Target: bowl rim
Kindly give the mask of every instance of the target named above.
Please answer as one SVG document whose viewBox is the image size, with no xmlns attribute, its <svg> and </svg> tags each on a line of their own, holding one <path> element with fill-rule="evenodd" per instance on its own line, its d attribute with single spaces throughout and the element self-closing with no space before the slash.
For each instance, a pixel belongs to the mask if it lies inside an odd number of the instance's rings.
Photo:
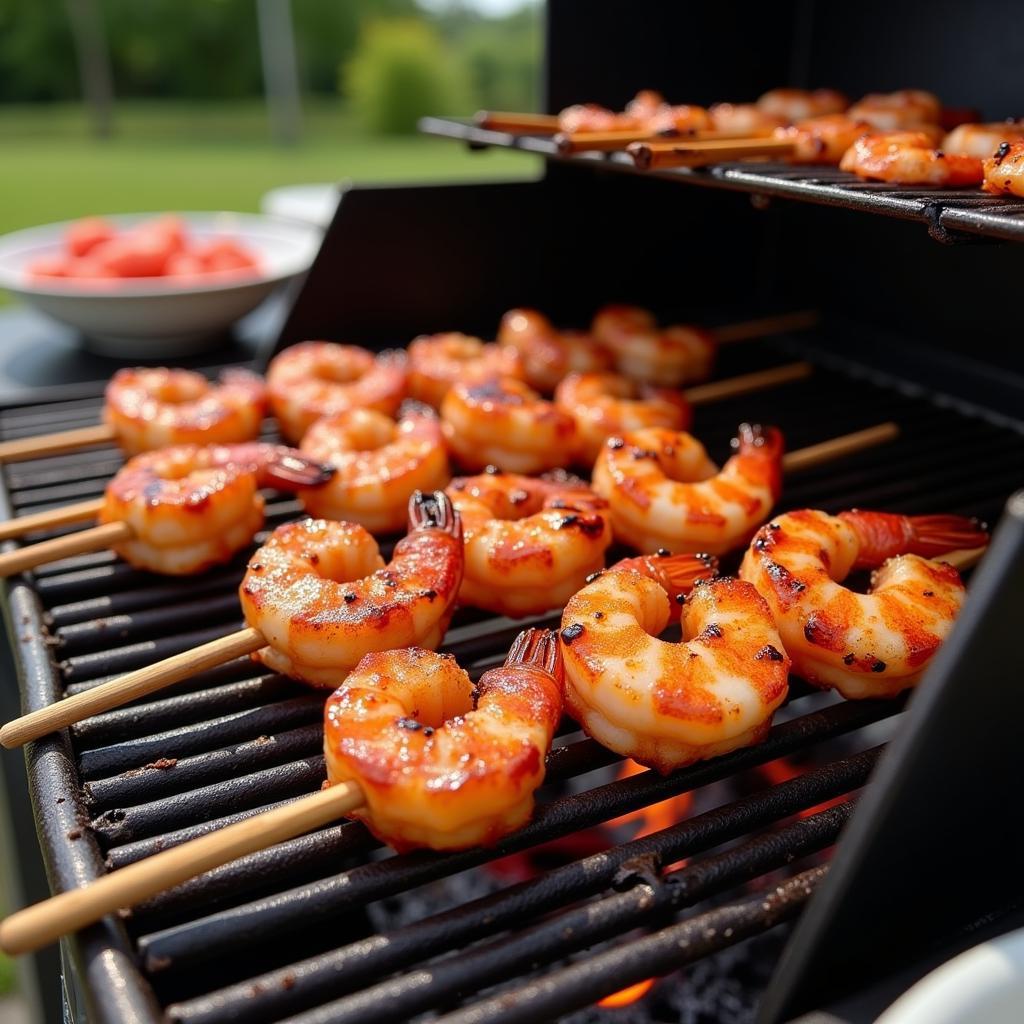
<svg viewBox="0 0 1024 1024">
<path fill-rule="evenodd" d="M 109 300 L 183 296 L 198 293 L 223 292 L 282 283 L 307 270 L 313 262 L 322 239 L 322 230 L 292 219 L 260 213 L 224 210 L 122 213 L 92 215 L 117 225 L 127 225 L 164 216 L 175 216 L 204 230 L 216 229 L 219 220 L 236 222 L 240 231 L 266 229 L 289 238 L 296 243 L 296 251 L 282 256 L 281 264 L 273 271 L 237 276 L 231 271 L 224 271 L 224 279 L 207 281 L 191 280 L 186 284 L 176 285 L 173 277 L 150 277 L 98 279 L 112 282 L 109 286 L 90 284 L 75 286 L 56 284 L 63 279 L 55 278 L 55 284 L 41 284 L 26 277 L 23 269 L 5 266 L 3 260 L 10 255 L 33 248 L 53 247 L 67 228 L 86 218 L 79 217 L 21 229 L 0 235 L 0 287 L 16 295 L 89 300 Z M 231 234 L 226 224 L 222 233 Z"/>
</svg>

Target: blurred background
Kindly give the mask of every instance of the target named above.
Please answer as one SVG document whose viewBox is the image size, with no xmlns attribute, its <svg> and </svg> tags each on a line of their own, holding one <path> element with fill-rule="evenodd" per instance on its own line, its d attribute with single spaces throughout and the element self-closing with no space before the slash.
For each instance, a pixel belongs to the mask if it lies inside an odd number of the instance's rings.
<svg viewBox="0 0 1024 1024">
<path fill-rule="evenodd" d="M 415 123 L 423 114 L 470 114 L 478 108 L 535 110 L 541 40 L 538 0 L 50 0 L 0 0 L 0 233 L 100 212 L 222 209 L 258 211 L 267 192 L 285 186 L 314 183 L 451 180 L 531 176 L 535 168 L 520 154 L 501 152 L 472 153 L 448 142 L 417 137 Z M 10 961 L 0 955 L 0 1023 L 40 1019 L 35 1001 Z M 0 915 L 18 897 L 5 889 L 0 870 Z M 11 863 L 10 836 L 0 836 L 0 859 Z M 0 307 L 11 300 L 0 290 Z"/>
</svg>

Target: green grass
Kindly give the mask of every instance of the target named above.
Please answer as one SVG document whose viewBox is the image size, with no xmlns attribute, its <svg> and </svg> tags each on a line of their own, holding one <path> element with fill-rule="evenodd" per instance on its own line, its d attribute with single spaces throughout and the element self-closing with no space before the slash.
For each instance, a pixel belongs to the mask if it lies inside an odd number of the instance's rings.
<svg viewBox="0 0 1024 1024">
<path fill-rule="evenodd" d="M 13 990 L 15 985 L 15 970 L 13 961 L 0 952 L 0 997 L 10 994 Z"/>
<path fill-rule="evenodd" d="M 201 209 L 257 210 L 262 194 L 283 184 L 351 180 L 358 182 L 432 181 L 527 177 L 537 172 L 533 157 L 501 151 L 471 152 L 457 143 L 418 137 L 368 137 L 338 104 L 320 102 L 305 105 L 303 142 L 288 148 L 271 143 L 265 113 L 259 103 L 187 105 L 167 102 L 124 102 L 117 106 L 115 138 L 104 142 L 91 138 L 82 108 L 68 105 L 0 106 L 0 133 L 4 154 L 0 166 L 0 232 L 93 213 Z"/>
</svg>

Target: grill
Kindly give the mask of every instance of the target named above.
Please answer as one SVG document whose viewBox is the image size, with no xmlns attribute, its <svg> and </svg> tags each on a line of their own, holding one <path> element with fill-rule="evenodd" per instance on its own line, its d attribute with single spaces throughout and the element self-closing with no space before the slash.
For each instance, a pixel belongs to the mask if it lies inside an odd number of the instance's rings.
<svg viewBox="0 0 1024 1024">
<path fill-rule="evenodd" d="M 839 702 L 798 685 L 765 743 L 664 777 L 651 772 L 616 779 L 616 757 L 564 723 L 533 822 L 491 850 L 385 856 L 362 824 L 341 823 L 225 866 L 78 936 L 69 946 L 95 1019 L 199 1021 L 404 1021 L 433 1010 L 447 1021 L 536 1021 L 566 1014 L 653 974 L 662 974 L 772 928 L 797 914 L 828 871 L 813 855 L 833 844 L 878 756 L 881 722 L 901 713 L 902 702 Z M 318 788 L 323 777 L 320 718 L 324 698 L 241 659 L 182 684 L 154 700 L 98 716 L 63 735 L 35 743 L 28 754 L 30 779 L 51 880 L 64 888 Z M 811 380 L 698 410 L 695 430 L 721 459 L 734 426 L 743 417 L 778 422 L 793 448 L 891 418 L 903 431 L 896 443 L 790 479 L 783 507 L 876 506 L 911 513 L 935 508 L 992 519 L 1024 472 L 1024 439 L 1020 426 L 958 410 L 934 394 L 910 397 L 890 380 L 866 381 L 820 366 Z M 235 591 L 244 562 L 193 580 L 157 580 L 100 553 L 56 563 L 9 585 L 9 607 L 29 709 L 223 634 L 240 626 Z M 516 852 L 529 852 L 688 790 L 709 795 L 707 809 L 661 831 L 580 856 L 504 888 L 482 866 Z M 97 495 L 121 457 L 101 449 L 5 468 L 6 502 L 18 514 Z M 476 675 L 500 661 L 522 623 L 465 612 L 456 617 L 444 646 Z M 17 406 L 0 411 L 3 438 L 96 422 L 100 398 Z M 373 911 L 471 871 L 488 882 L 406 924 L 376 926 Z M 724 351 L 720 374 L 787 361 L 797 346 L 792 342 L 739 344 Z M 801 759 L 807 770 L 774 786 L 753 770 L 783 757 Z M 270 526 L 300 514 L 295 502 L 274 498 L 268 504 Z M 739 779 L 745 784 L 715 798 L 715 786 Z"/>
</svg>

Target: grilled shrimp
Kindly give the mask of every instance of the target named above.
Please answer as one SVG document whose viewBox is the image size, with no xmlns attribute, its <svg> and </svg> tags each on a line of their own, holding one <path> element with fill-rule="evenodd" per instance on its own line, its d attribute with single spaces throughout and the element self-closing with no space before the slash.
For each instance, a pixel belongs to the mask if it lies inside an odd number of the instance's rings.
<svg viewBox="0 0 1024 1024">
<path fill-rule="evenodd" d="M 565 695 L 567 710 L 594 739 L 613 750 L 665 773 L 688 764 L 758 742 L 768 732 L 774 712 L 787 695 L 789 662 L 766 602 L 748 582 L 730 578 L 697 580 L 710 574 L 695 555 L 630 559 L 605 572 L 568 601 L 563 615 L 561 636 L 566 678 Z M 693 587 L 682 606 L 680 643 L 657 639 L 679 607 L 676 598 Z"/>
<path fill-rule="evenodd" d="M 662 548 L 679 552 L 705 551 L 720 555 L 744 544 L 771 511 L 781 491 L 782 434 L 775 428 L 742 424 L 733 443 L 736 452 L 720 471 L 698 440 L 686 433 L 651 427 L 609 439 L 598 458 L 593 471 L 593 490 L 609 501 L 615 539 L 648 554 Z"/>
<path fill-rule="evenodd" d="M 866 122 L 854 120 L 843 114 L 830 114 L 803 120 L 775 131 L 775 137 L 793 143 L 796 149 L 790 159 L 796 163 L 817 164 L 838 164 L 846 152 L 859 138 L 871 130 Z"/>
<path fill-rule="evenodd" d="M 984 160 L 992 157 L 1003 144 L 1024 139 L 1024 120 L 1010 119 L 1002 122 L 986 123 L 967 123 L 959 125 L 947 134 L 941 143 L 941 147 L 944 152 L 969 156 Z"/>
<path fill-rule="evenodd" d="M 555 392 L 555 404 L 575 417 L 577 432 L 576 460 L 590 467 L 598 456 L 607 437 L 628 431 L 654 426 L 677 430 L 687 429 L 692 419 L 692 410 L 681 391 L 636 383 L 627 377 L 613 373 L 571 374 L 558 385 Z"/>
<path fill-rule="evenodd" d="M 135 456 L 115 475 L 106 488 L 103 507 L 98 517 L 100 522 L 124 522 L 132 528 L 134 538 L 114 545 L 114 550 L 132 566 L 174 576 L 196 573 L 227 560 L 250 543 L 263 524 L 264 501 L 257 488 L 272 487 L 288 490 L 324 484 L 331 476 L 331 469 L 284 446 L 253 442 L 245 444 L 202 447 L 189 445 L 168 448 Z"/>
<path fill-rule="evenodd" d="M 549 480 L 509 474 L 485 474 L 453 481 L 447 491 L 462 519 L 465 539 L 465 572 L 459 602 L 514 617 L 537 613 L 561 606 L 582 586 L 587 576 L 604 565 L 604 556 L 612 538 L 607 503 L 581 481 L 561 475 Z"/>
<path fill-rule="evenodd" d="M 740 577 L 754 584 L 768 602 L 796 674 L 815 685 L 835 688 L 847 698 L 888 697 L 916 684 L 949 631 L 966 594 L 958 573 L 951 565 L 931 559 L 956 549 L 977 547 L 987 542 L 987 534 L 974 521 L 955 516 L 905 516 L 855 510 L 834 516 L 821 511 L 803 510 L 782 515 L 758 531 L 742 562 Z M 852 569 L 874 569 L 868 594 L 857 593 L 841 585 Z"/>
<path fill-rule="evenodd" d="M 643 130 L 652 134 L 659 133 L 670 135 L 695 133 L 713 128 L 709 112 L 703 107 L 687 104 L 674 105 L 664 104 L 651 114 L 644 123 Z"/>
<path fill-rule="evenodd" d="M 562 131 L 568 133 L 596 131 L 642 129 L 646 125 L 647 121 L 667 105 L 662 95 L 654 90 L 640 90 L 621 112 L 616 112 L 594 103 L 576 104 L 562 110 L 559 116 L 559 126 Z"/>
<path fill-rule="evenodd" d="M 709 332 L 691 325 L 676 325 L 660 328 L 650 311 L 634 306 L 611 305 L 603 308 L 596 315 L 591 327 L 594 337 L 613 352 L 618 372 L 639 382 L 671 387 L 706 379 L 711 373 L 716 350 L 714 339 Z"/>
<path fill-rule="evenodd" d="M 270 668 L 318 687 L 335 687 L 366 653 L 414 645 L 435 648 L 442 639 L 452 615 L 463 572 L 463 546 L 459 519 L 446 495 L 415 493 L 409 503 L 409 533 L 396 545 L 391 562 L 385 566 L 373 537 L 359 524 L 311 519 L 278 527 L 251 559 L 239 591 L 246 622 L 265 636 L 268 645 L 252 656 Z"/>
<path fill-rule="evenodd" d="M 928 134 L 918 131 L 901 131 L 864 135 L 857 139 L 840 161 L 840 169 L 852 172 L 863 178 L 903 184 L 959 185 L 976 185 L 982 181 L 982 162 L 974 157 L 947 153 L 935 148 Z"/>
<path fill-rule="evenodd" d="M 1018 140 L 1013 142 L 1003 143 L 992 156 L 984 161 L 984 191 L 997 194 L 1009 193 L 1024 198 L 1024 140 Z"/>
<path fill-rule="evenodd" d="M 326 704 L 324 746 L 329 784 L 357 781 L 366 799 L 366 809 L 355 813 L 378 837 L 400 851 L 418 847 L 447 850 L 490 845 L 527 822 L 534 807 L 534 793 L 544 779 L 546 757 L 562 713 L 562 668 L 557 641 L 550 631 L 532 629 L 519 634 L 502 667 L 485 672 L 476 686 L 452 657 L 417 648 L 367 654 Z"/>
<path fill-rule="evenodd" d="M 569 372 L 598 372 L 612 368 L 612 355 L 590 336 L 582 332 L 556 329 L 548 318 L 537 311 L 526 309 L 514 309 L 503 315 L 497 338 L 499 344 L 510 347 L 518 352 L 523 370 L 523 376 L 529 385 L 539 391 L 550 393 Z"/>
<path fill-rule="evenodd" d="M 452 332 L 415 338 L 408 347 L 409 371 L 408 387 L 410 396 L 438 409 L 449 389 L 457 382 L 476 383 L 502 376 L 523 378 L 523 370 L 518 352 L 511 347 L 485 343 L 478 338 Z"/>
<path fill-rule="evenodd" d="M 758 108 L 768 114 L 779 118 L 788 123 L 829 115 L 842 113 L 848 107 L 848 98 L 841 93 L 832 89 L 807 90 L 792 88 L 776 88 L 763 94 L 757 101 Z"/>
<path fill-rule="evenodd" d="M 512 378 L 500 378 L 475 385 L 458 384 L 450 390 L 442 405 L 442 429 L 450 450 L 466 469 L 480 469 L 492 465 L 507 472 L 535 473 L 561 466 L 573 452 L 576 436 L 575 422 L 569 414 L 543 399 L 523 382 Z"/>
<path fill-rule="evenodd" d="M 771 113 L 752 103 L 739 104 L 727 103 L 716 103 L 709 108 L 709 113 L 714 130 L 732 135 L 757 137 L 770 135 L 776 128 L 784 126 L 785 119 Z"/>
<path fill-rule="evenodd" d="M 409 499 L 415 491 L 429 492 L 444 487 L 450 479 L 447 454 L 438 419 L 431 408 L 408 401 L 403 406 L 396 421 L 382 413 L 366 409 L 355 409 L 319 420 L 307 432 L 300 446 L 303 453 L 334 468 L 332 479 L 323 487 L 299 490 L 299 495 L 307 512 L 315 517 L 356 522 L 373 532 L 397 532 L 406 524 Z"/>
<path fill-rule="evenodd" d="M 406 395 L 406 372 L 404 356 L 394 353 L 377 354 L 358 347 L 323 341 L 306 341 L 290 347 L 274 357 L 268 368 L 267 383 L 270 405 L 284 436 L 294 442 L 299 442 L 311 425 L 318 419 L 355 408 L 366 408 L 393 415 Z"/>
<path fill-rule="evenodd" d="M 158 368 L 126 368 L 117 371 L 106 388 L 103 419 L 117 434 L 121 447 L 129 456 L 173 445 L 242 443 L 258 437 L 267 404 L 264 382 L 259 376 L 238 368 L 224 371 L 215 385 L 200 374 L 189 370 Z"/>
<path fill-rule="evenodd" d="M 918 130 L 925 126 L 937 125 L 942 115 L 942 107 L 938 98 L 932 93 L 917 89 L 906 89 L 888 93 L 878 93 L 868 94 L 848 109 L 847 115 L 854 120 L 865 121 L 878 131 L 887 132 Z"/>
</svg>

